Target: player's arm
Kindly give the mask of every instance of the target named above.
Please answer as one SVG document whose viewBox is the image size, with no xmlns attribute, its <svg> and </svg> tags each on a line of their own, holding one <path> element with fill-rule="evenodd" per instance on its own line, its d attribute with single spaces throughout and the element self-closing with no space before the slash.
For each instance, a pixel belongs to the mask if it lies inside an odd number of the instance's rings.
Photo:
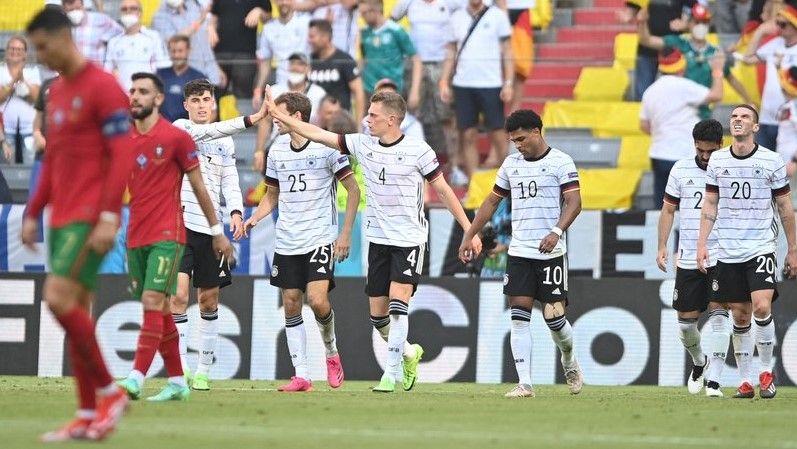
<svg viewBox="0 0 797 449">
<path fill-rule="evenodd" d="M 789 278 L 794 278 L 797 274 L 797 232 L 795 224 L 794 211 L 789 188 L 789 184 L 786 184 L 784 188 L 777 192 L 775 198 L 776 204 L 787 242 L 787 252 L 784 265 L 784 274 Z"/>
<path fill-rule="evenodd" d="M 29 200 L 25 212 L 20 236 L 21 240 L 28 248 L 35 249 L 35 243 L 38 237 L 38 220 L 44 208 L 50 201 L 52 185 L 51 178 L 52 174 L 51 163 L 50 159 L 52 156 L 50 152 L 45 152 L 41 172 L 38 179 L 38 183 L 33 196 Z"/>
<path fill-rule="evenodd" d="M 718 186 L 707 184 L 704 196 L 703 205 L 701 211 L 700 226 L 697 244 L 697 257 L 698 269 L 705 273 L 706 269 L 709 265 L 709 256 L 707 248 L 707 241 L 716 221 L 717 217 L 719 194 Z"/>
<path fill-rule="evenodd" d="M 658 224 L 658 243 L 657 264 L 660 270 L 667 272 L 668 255 L 669 251 L 667 247 L 667 243 L 674 221 L 674 217 L 677 206 L 669 201 L 665 198 L 660 214 Z"/>
<path fill-rule="evenodd" d="M 564 201 L 564 205 L 557 224 L 541 241 L 539 247 L 540 252 L 545 254 L 552 252 L 561 238 L 562 234 L 566 231 L 581 211 L 582 203 L 580 193 L 580 187 L 577 180 L 560 187 Z"/>
<path fill-rule="evenodd" d="M 479 208 L 473 221 L 470 226 L 465 232 L 458 252 L 459 258 L 463 263 L 467 263 L 479 254 L 473 247 L 472 242 L 474 237 L 476 237 L 486 224 L 493 216 L 504 196 L 504 193 L 499 193 L 494 189 L 484 200 Z"/>
<path fill-rule="evenodd" d="M 322 129 L 319 127 L 291 116 L 277 107 L 273 100 L 270 87 L 266 86 L 266 99 L 264 103 L 272 117 L 280 121 L 289 129 L 312 141 L 317 142 L 334 149 L 341 150 L 341 146 L 339 142 L 339 135 Z"/>
<path fill-rule="evenodd" d="M 199 165 L 198 164 L 186 172 L 187 177 L 199 204 L 201 209 L 209 224 L 213 238 L 213 246 L 216 251 L 224 256 L 229 261 L 234 260 L 234 254 L 232 246 L 223 232 L 223 225 L 219 222 L 211 199 L 206 189 Z"/>
<path fill-rule="evenodd" d="M 467 234 L 469 230 L 473 228 L 471 222 L 467 217 L 459 200 L 444 178 L 442 172 L 438 172 L 436 176 L 429 181 L 441 200 Z M 468 249 L 470 254 L 474 257 L 480 253 L 482 248 L 481 241 L 477 234 L 479 230 L 477 229 L 468 240 L 470 246 Z"/>
<path fill-rule="evenodd" d="M 361 193 L 353 172 L 349 169 L 347 173 L 339 180 L 347 191 L 346 202 L 346 207 L 344 217 L 344 222 L 338 239 L 335 244 L 335 254 L 338 262 L 345 260 L 348 257 L 351 244 L 351 236 L 360 200 Z"/>
<path fill-rule="evenodd" d="M 206 124 L 199 124 L 191 123 L 184 119 L 177 120 L 175 124 L 189 134 L 195 142 L 204 142 L 220 138 L 234 135 L 256 124 L 267 116 L 267 111 L 264 105 L 256 112 L 247 116 L 241 116 L 228 120 Z"/>
</svg>

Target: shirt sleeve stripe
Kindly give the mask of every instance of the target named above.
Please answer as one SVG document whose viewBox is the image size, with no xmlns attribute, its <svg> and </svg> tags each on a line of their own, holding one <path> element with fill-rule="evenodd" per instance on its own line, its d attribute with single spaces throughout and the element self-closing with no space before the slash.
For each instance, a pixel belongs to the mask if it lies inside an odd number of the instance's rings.
<svg viewBox="0 0 797 449">
<path fill-rule="evenodd" d="M 279 183 L 278 179 L 273 178 L 268 176 L 265 176 L 265 183 L 268 185 L 272 186 L 279 187 Z"/>
<path fill-rule="evenodd" d="M 680 198 L 676 197 L 665 192 L 664 197 L 664 202 L 665 202 L 672 205 L 677 206 L 680 204 Z"/>
<path fill-rule="evenodd" d="M 353 173 L 352 169 L 348 166 L 342 168 L 335 173 L 336 178 L 340 181 L 349 176 L 353 174 Z"/>
<path fill-rule="evenodd" d="M 773 197 L 777 197 L 791 193 L 790 192 L 790 186 L 791 185 L 787 184 L 782 187 L 778 189 L 773 189 L 772 192 Z"/>
<path fill-rule="evenodd" d="M 716 185 L 710 184 L 706 184 L 705 191 L 711 193 L 719 193 L 719 187 Z"/>
<path fill-rule="evenodd" d="M 503 197 L 501 198 L 506 198 L 511 192 L 510 190 L 504 189 L 497 185 L 494 185 L 493 190 L 492 192 L 498 196 Z"/>
<path fill-rule="evenodd" d="M 580 189 L 580 186 L 579 181 L 575 180 L 576 181 L 571 181 L 560 185 L 560 188 L 561 192 L 566 192 Z"/>
<path fill-rule="evenodd" d="M 425 175 L 426 180 L 430 182 L 434 181 L 436 179 L 443 174 L 438 165 L 434 170 Z"/>
<path fill-rule="evenodd" d="M 342 154 L 346 154 L 347 155 L 351 154 L 351 153 L 347 146 L 346 141 L 346 136 L 343 134 L 339 134 L 338 137 L 338 145 L 340 148 Z"/>
</svg>

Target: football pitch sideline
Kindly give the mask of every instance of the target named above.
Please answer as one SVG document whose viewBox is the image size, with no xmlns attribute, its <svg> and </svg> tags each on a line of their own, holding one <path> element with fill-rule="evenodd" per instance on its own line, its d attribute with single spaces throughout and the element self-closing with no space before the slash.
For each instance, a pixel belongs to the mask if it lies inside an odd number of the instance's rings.
<svg viewBox="0 0 797 449">
<path fill-rule="evenodd" d="M 646 387 L 600 387 L 586 385 L 581 395 L 570 396 L 565 385 L 536 386 L 536 399 L 505 399 L 502 395 L 513 386 L 456 383 L 416 385 L 412 392 L 397 391 L 392 394 L 380 394 L 369 391 L 376 382 L 345 382 L 340 390 L 332 391 L 321 381 L 312 393 L 277 393 L 278 382 L 252 381 L 214 381 L 210 392 L 193 392 L 190 401 L 162 403 L 136 401 L 114 434 L 104 443 L 66 443 L 67 447 L 97 447 L 129 449 L 217 448 L 230 449 L 265 448 L 269 449 L 352 448 L 384 449 L 513 448 L 727 448 L 797 449 L 797 388 L 780 388 L 775 400 L 732 400 L 733 388 L 724 388 L 725 398 L 708 398 L 703 395 L 690 396 L 684 388 Z M 55 428 L 71 418 L 75 405 L 72 379 L 43 379 L 31 377 L 0 377 L 0 447 L 7 449 L 45 447 L 37 441 L 38 434 Z M 155 394 L 164 383 L 163 379 L 148 379 L 143 395 Z"/>
</svg>

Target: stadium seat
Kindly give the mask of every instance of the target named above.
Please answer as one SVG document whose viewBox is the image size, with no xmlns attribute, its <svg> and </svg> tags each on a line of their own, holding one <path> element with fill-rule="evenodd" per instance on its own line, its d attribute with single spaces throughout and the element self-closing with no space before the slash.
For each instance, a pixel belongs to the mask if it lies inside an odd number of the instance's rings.
<svg viewBox="0 0 797 449">
<path fill-rule="evenodd" d="M 44 3 L 42 0 L 34 1 L 28 1 L 2 0 L 0 3 L 0 31 L 16 34 L 23 31 L 30 18 L 43 7 Z"/>
<path fill-rule="evenodd" d="M 639 182 L 639 186 L 636 192 L 634 203 L 635 207 L 642 210 L 657 209 L 654 205 L 653 194 L 654 196 L 654 177 L 651 171 L 643 172 Z"/>
<path fill-rule="evenodd" d="M 576 101 L 622 101 L 629 84 L 629 78 L 626 70 L 619 67 L 583 67 L 573 91 L 573 96 Z"/>
<path fill-rule="evenodd" d="M 614 46 L 614 66 L 627 71 L 634 70 L 635 66 L 638 42 L 638 35 L 635 33 L 620 33 L 615 37 Z"/>
<path fill-rule="evenodd" d="M 464 209 L 478 209 L 481 204 L 490 193 L 495 183 L 495 179 L 497 174 L 497 169 L 475 172 L 471 178 L 466 198 L 464 202 Z"/>
<path fill-rule="evenodd" d="M 640 102 L 583 102 L 568 100 L 559 100 L 546 103 L 543 116 L 543 122 L 548 128 L 567 127 L 591 128 L 595 137 L 613 137 L 633 135 L 641 135 L 642 131 L 639 127 L 639 120 Z"/>
<path fill-rule="evenodd" d="M 642 170 L 632 169 L 580 169 L 579 174 L 583 209 L 594 209 L 598 210 L 613 209 L 627 209 L 632 207 L 636 190 L 643 173 Z"/>
<path fill-rule="evenodd" d="M 577 167 L 582 168 L 606 168 L 617 167 L 621 144 L 620 138 L 606 138 L 584 137 L 567 138 L 547 137 L 546 142 L 551 146 L 559 149 L 572 157 Z"/>
<path fill-rule="evenodd" d="M 651 139 L 648 135 L 643 134 L 636 136 L 623 136 L 617 166 L 619 168 L 646 170 L 651 170 L 649 154 L 649 150 Z"/>
</svg>

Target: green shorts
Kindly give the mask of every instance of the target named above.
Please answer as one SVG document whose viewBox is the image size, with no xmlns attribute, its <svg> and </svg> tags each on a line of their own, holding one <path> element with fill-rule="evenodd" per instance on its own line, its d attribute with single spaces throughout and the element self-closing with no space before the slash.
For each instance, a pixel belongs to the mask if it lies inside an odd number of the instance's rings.
<svg viewBox="0 0 797 449">
<path fill-rule="evenodd" d="M 50 270 L 52 274 L 77 281 L 90 291 L 95 290 L 99 268 L 105 256 L 89 249 L 86 243 L 92 228 L 91 224 L 84 222 L 76 222 L 60 227 L 50 227 L 48 240 L 50 260 Z"/>
<path fill-rule="evenodd" d="M 144 290 L 149 290 L 163 293 L 168 296 L 176 294 L 177 275 L 185 246 L 174 241 L 161 241 L 152 244 L 127 250 L 128 262 L 128 270 L 130 281 L 131 292 L 135 298 L 140 299 Z"/>
</svg>

